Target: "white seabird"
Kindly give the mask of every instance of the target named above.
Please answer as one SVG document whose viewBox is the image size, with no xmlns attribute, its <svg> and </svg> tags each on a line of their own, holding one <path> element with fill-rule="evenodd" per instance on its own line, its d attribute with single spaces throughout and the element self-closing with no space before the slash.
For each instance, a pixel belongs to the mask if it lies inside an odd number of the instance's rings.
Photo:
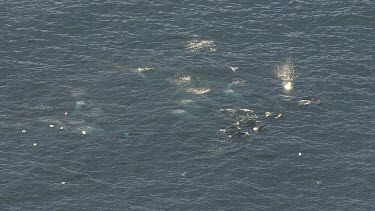
<svg viewBox="0 0 375 211">
<path fill-rule="evenodd" d="M 235 72 L 240 68 L 238 67 L 234 67 L 230 66 L 229 68 L 234 72 Z"/>
</svg>

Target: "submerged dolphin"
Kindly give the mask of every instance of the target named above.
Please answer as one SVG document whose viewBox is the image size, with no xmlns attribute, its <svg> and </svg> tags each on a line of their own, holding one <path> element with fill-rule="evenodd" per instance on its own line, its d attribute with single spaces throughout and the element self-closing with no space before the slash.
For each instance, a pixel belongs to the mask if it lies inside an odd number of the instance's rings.
<svg viewBox="0 0 375 211">
<path fill-rule="evenodd" d="M 266 125 L 259 125 L 261 126 L 257 126 L 253 128 L 253 131 L 258 133 L 265 129 L 266 127 Z"/>
<path fill-rule="evenodd" d="M 311 96 L 308 96 L 301 98 L 298 102 L 299 105 L 306 105 L 315 104 L 319 104 L 320 102 L 321 101 L 315 98 L 317 97 Z"/>
</svg>

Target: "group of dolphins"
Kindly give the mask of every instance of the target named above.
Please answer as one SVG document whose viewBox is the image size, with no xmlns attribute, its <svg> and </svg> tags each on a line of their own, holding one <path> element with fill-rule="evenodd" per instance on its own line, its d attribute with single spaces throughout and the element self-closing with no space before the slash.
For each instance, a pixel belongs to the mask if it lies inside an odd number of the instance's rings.
<svg viewBox="0 0 375 211">
<path fill-rule="evenodd" d="M 231 138 L 238 138 L 248 136 L 252 133 L 259 133 L 263 131 L 263 130 L 267 128 L 267 126 L 264 122 L 266 121 L 261 121 L 258 116 L 251 110 L 247 109 L 244 110 L 246 110 L 246 114 L 247 115 L 238 117 L 232 124 L 220 130 L 226 134 Z M 320 104 L 320 100 L 313 96 L 308 96 L 301 98 L 298 102 L 298 104 L 303 106 L 305 105 Z M 272 117 L 272 113 L 270 112 L 265 112 L 265 113 L 261 115 L 263 116 L 265 120 L 267 119 L 271 119 Z M 283 114 L 279 113 L 280 114 L 274 115 L 274 119 L 281 119 L 283 118 Z M 241 109 L 239 110 L 243 110 L 245 109 Z"/>
<path fill-rule="evenodd" d="M 268 127 L 264 122 L 272 119 L 272 112 L 266 112 L 258 116 L 261 117 L 262 121 L 258 117 L 252 110 L 246 109 L 247 112 L 245 116 L 241 115 L 240 117 L 235 118 L 235 121 L 231 125 L 219 130 L 222 131 L 230 137 L 239 137 L 250 136 L 251 133 L 258 133 L 262 131 Z M 278 79 L 281 80 L 284 90 L 288 92 L 293 89 L 293 82 L 296 77 L 295 74 L 293 63 L 291 59 L 286 59 L 285 61 L 280 63 L 275 70 L 275 74 Z M 320 104 L 320 100 L 313 96 L 308 96 L 299 99 L 298 104 L 302 106 L 311 105 L 315 105 Z M 280 113 L 273 115 L 274 119 L 279 119 L 283 117 L 283 114 Z M 230 66 L 229 68 L 236 73 L 239 68 Z"/>
<path fill-rule="evenodd" d="M 231 125 L 219 130 L 222 131 L 232 138 L 232 137 L 237 138 L 246 136 L 250 136 L 250 133 L 258 133 L 262 131 L 267 128 L 267 126 L 264 122 L 259 120 L 258 115 L 252 113 L 254 112 L 250 110 L 247 110 L 251 112 L 249 113 L 248 113 L 244 116 L 242 116 L 236 119 Z M 265 112 L 264 117 L 267 118 L 271 118 L 271 112 Z M 276 116 L 273 118 L 278 119 L 282 118 L 283 115 L 281 113 Z"/>
<path fill-rule="evenodd" d="M 227 109 L 234 115 L 238 111 L 247 113 L 244 116 L 242 112 L 242 114 L 234 118 L 234 121 L 228 126 L 219 130 L 227 134 L 231 138 L 239 138 L 249 136 L 253 133 L 259 133 L 267 128 L 266 122 L 268 122 L 272 119 L 276 119 L 280 120 L 284 117 L 282 113 L 276 113 L 266 112 L 263 114 L 255 114 L 253 110 L 247 109 L 237 109 L 233 110 L 231 109 Z M 303 106 L 312 105 L 316 105 L 320 104 L 320 100 L 313 96 L 306 96 L 298 100 L 298 105 Z M 234 71 L 232 67 L 230 68 Z"/>
</svg>

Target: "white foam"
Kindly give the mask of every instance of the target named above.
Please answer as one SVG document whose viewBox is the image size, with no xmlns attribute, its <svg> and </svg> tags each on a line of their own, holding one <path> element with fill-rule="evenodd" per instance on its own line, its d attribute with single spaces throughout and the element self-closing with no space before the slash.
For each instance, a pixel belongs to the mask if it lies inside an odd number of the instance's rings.
<svg viewBox="0 0 375 211">
<path fill-rule="evenodd" d="M 190 83 L 191 81 L 191 76 L 187 75 L 183 75 L 178 78 L 179 83 Z"/>
<path fill-rule="evenodd" d="M 154 69 L 151 67 L 137 67 L 139 68 L 135 68 L 134 71 L 140 73 L 150 71 Z"/>
<path fill-rule="evenodd" d="M 192 52 L 203 51 L 214 52 L 217 50 L 216 47 L 215 42 L 212 40 L 203 40 L 195 38 L 196 39 L 194 39 L 190 41 L 186 44 L 186 49 L 190 50 Z"/>
<path fill-rule="evenodd" d="M 181 114 L 187 112 L 185 110 L 181 109 L 177 109 L 170 111 L 175 114 Z"/>
<path fill-rule="evenodd" d="M 168 78 L 168 81 L 172 84 L 179 86 L 185 86 L 191 83 L 192 79 L 191 76 L 187 75 L 179 75 L 179 74 L 174 78 Z"/>
<path fill-rule="evenodd" d="M 181 104 L 185 105 L 193 103 L 194 101 L 190 99 L 185 99 L 180 101 L 181 103 Z"/>
<path fill-rule="evenodd" d="M 204 94 L 210 92 L 210 89 L 208 88 L 190 88 L 185 90 L 189 93 L 196 94 L 201 95 L 199 94 Z"/>
</svg>

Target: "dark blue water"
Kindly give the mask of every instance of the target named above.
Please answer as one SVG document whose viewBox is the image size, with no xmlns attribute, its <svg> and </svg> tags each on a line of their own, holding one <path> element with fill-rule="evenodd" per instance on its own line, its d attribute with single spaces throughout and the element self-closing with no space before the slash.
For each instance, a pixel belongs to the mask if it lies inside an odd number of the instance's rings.
<svg viewBox="0 0 375 211">
<path fill-rule="evenodd" d="M 375 194 L 375 84 L 375 2 L 370 0 L 342 1 L 235 1 L 223 0 L 215 1 L 117 0 L 95 1 L 24 1 L 0 1 L 0 210 L 373 210 Z M 249 134 L 238 136 L 222 131 L 244 118 L 251 118 L 257 121 L 257 125 L 242 127 L 238 130 Z M 283 82 L 277 72 L 277 68 L 285 70 L 291 78 Z M 264 125 L 265 129 L 257 133 L 253 127 Z"/>
</svg>

